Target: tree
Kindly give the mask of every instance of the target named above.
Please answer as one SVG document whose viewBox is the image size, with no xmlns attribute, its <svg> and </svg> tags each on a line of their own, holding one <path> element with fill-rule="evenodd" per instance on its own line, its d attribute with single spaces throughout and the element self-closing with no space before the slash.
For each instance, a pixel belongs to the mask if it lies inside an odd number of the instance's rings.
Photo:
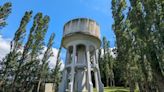
<svg viewBox="0 0 164 92">
<path fill-rule="evenodd" d="M 112 55 L 111 57 L 111 52 L 112 54 L 110 47 L 109 49 L 110 45 L 109 47 L 110 43 L 111 42 L 107 41 L 107 48 L 108 46 L 107 55 L 107 61 L 106 62 L 108 63 L 109 67 L 109 76 L 110 82 L 110 86 L 115 86 L 114 74 L 113 70 L 114 70 L 113 66 L 114 68 L 114 59 Z"/>
<path fill-rule="evenodd" d="M 115 85 L 114 80 L 114 76 L 113 67 L 114 61 L 113 63 L 114 60 L 112 56 L 111 57 L 111 52 L 109 44 L 110 44 L 104 36 L 103 39 L 102 43 L 103 47 L 102 45 L 103 48 L 99 49 L 98 59 L 99 61 L 100 70 L 101 76 L 104 81 L 105 78 L 106 82 L 105 80 L 106 86 L 109 86 L 110 83 L 110 86 L 114 86 Z M 102 53 L 103 50 L 103 55 Z M 109 80 L 110 78 L 110 82 Z"/>
<path fill-rule="evenodd" d="M 48 16 L 44 16 L 44 18 L 42 13 L 37 13 L 35 17 L 34 18 L 36 21 L 36 28 L 33 29 L 33 40 L 32 38 L 33 42 L 31 48 L 31 50 L 29 54 L 28 60 L 22 67 L 24 71 L 23 72 L 24 75 L 22 76 L 25 78 L 22 78 L 23 84 L 23 89 L 26 85 L 26 91 L 33 90 L 33 89 L 38 78 L 39 72 L 38 72 L 40 68 L 39 69 L 40 65 L 39 65 L 41 60 L 39 56 L 42 54 L 44 46 L 44 38 L 48 28 L 49 19 L 50 20 Z"/>
<path fill-rule="evenodd" d="M 54 83 L 55 92 L 57 92 L 59 87 L 59 84 L 61 80 L 61 72 L 60 71 L 61 67 L 61 63 L 60 60 L 61 62 L 60 55 L 62 48 L 62 46 L 60 46 L 57 56 L 57 59 L 55 67 L 52 71 L 53 76 L 52 76 Z"/>
<path fill-rule="evenodd" d="M 135 91 L 134 90 L 134 86 L 135 82 L 138 82 L 140 91 L 143 90 L 146 92 L 148 92 L 151 90 L 156 90 L 155 83 L 154 83 L 156 80 L 158 87 L 158 91 L 161 92 L 164 90 L 162 87 L 164 82 L 163 71 L 163 43 L 163 38 L 161 30 L 163 28 L 163 24 L 162 19 L 163 19 L 162 12 L 162 1 L 160 0 L 143 1 L 139 0 L 129 0 L 130 4 L 131 5 L 127 7 L 126 2 L 125 0 L 112 0 L 112 12 L 114 20 L 113 29 L 115 33 L 117 46 L 118 54 L 117 60 L 120 61 L 122 65 L 126 65 L 126 67 L 121 67 L 125 70 L 124 74 L 128 73 L 129 75 L 125 77 L 128 78 L 130 85 L 131 92 Z M 135 75 L 134 72 L 138 72 L 142 75 Z M 145 86 L 145 89 L 141 88 L 141 85 Z M 129 11 L 126 11 L 127 15 L 125 13 L 125 9 Z M 159 45 L 160 47 L 162 46 L 159 50 Z M 122 53 L 126 52 L 126 54 Z"/>
<path fill-rule="evenodd" d="M 105 78 L 104 67 L 103 68 L 104 64 L 102 53 L 102 49 L 100 48 L 98 52 L 98 60 L 100 71 L 101 79 L 103 83 L 105 83 L 104 80 Z"/>
<path fill-rule="evenodd" d="M 0 29 L 6 25 L 7 24 L 6 21 L 7 18 L 11 12 L 11 10 L 12 4 L 8 2 L 6 3 L 2 6 L 0 6 Z"/>
<path fill-rule="evenodd" d="M 163 37 L 164 32 L 162 32 L 164 26 L 162 25 L 164 24 L 163 20 L 164 18 L 162 13 L 163 11 L 162 7 L 163 3 L 161 0 L 155 0 L 151 1 L 142 1 L 141 3 L 145 9 L 143 13 L 141 13 L 141 14 L 145 13 L 146 15 L 143 20 L 140 19 L 145 26 L 141 26 L 141 24 L 139 27 L 144 29 L 145 31 L 146 32 L 142 35 L 145 37 L 141 38 L 146 43 L 145 50 L 146 50 L 145 54 L 147 59 L 151 66 L 153 73 L 153 75 L 157 83 L 159 91 L 162 92 L 164 90 L 163 85 L 164 87 L 164 76 L 162 72 L 164 67 L 162 64 L 164 61 L 162 58 L 164 57 L 164 48 L 163 41 L 164 35 Z"/>
<path fill-rule="evenodd" d="M 15 73 L 14 79 L 12 84 L 12 88 L 15 88 L 15 82 L 17 82 L 17 84 L 21 84 L 21 83 L 17 81 L 19 76 L 21 78 L 20 74 L 22 74 L 23 69 L 22 68 L 25 63 L 28 59 L 29 58 L 29 54 L 32 48 L 33 40 L 34 34 L 33 36 L 34 32 L 34 29 L 36 29 L 36 19 L 34 19 L 33 27 L 31 28 L 29 36 L 27 41 L 25 45 L 24 46 L 21 58 L 17 61 L 19 62 L 17 69 Z"/>
<path fill-rule="evenodd" d="M 109 63 L 109 59 L 107 55 L 109 47 L 108 48 L 108 43 L 105 37 L 103 37 L 103 53 L 104 51 L 103 55 L 104 53 L 103 57 L 104 55 L 103 59 L 104 65 L 104 69 L 106 81 L 106 85 L 108 88 L 109 84 L 109 78 L 110 74 Z"/>
<path fill-rule="evenodd" d="M 39 91 L 40 87 L 40 83 L 41 85 L 42 81 L 45 81 L 45 76 L 47 75 L 48 71 L 48 62 L 49 58 L 53 55 L 52 48 L 53 42 L 55 35 L 53 32 L 50 37 L 49 41 L 47 45 L 47 49 L 44 54 L 43 57 L 42 62 L 41 60 L 41 64 L 40 67 L 41 65 L 38 78 L 39 82 L 38 83 L 37 92 L 41 92 Z"/>
<path fill-rule="evenodd" d="M 17 66 L 17 62 L 21 54 L 21 50 L 20 50 L 22 46 L 25 35 L 26 29 L 25 29 L 27 25 L 27 24 L 29 21 L 31 17 L 31 10 L 30 12 L 26 12 L 21 21 L 21 23 L 17 31 L 16 32 L 14 37 L 12 41 L 11 42 L 11 46 L 9 54 L 5 57 L 4 63 L 4 67 L 3 70 L 4 68 L 2 75 L 2 80 L 0 84 L 0 86 L 4 85 L 6 86 L 9 84 L 6 84 L 9 77 L 13 76 L 14 71 L 15 73 L 15 69 Z"/>
<path fill-rule="evenodd" d="M 44 71 L 40 71 L 40 69 L 43 70 L 43 68 L 47 68 L 46 70 L 48 70 L 48 65 L 48 61 L 47 61 L 52 54 L 51 51 L 52 50 L 51 48 L 53 43 L 54 35 L 52 35 L 50 39 L 52 41 L 48 43 L 48 48 L 45 53 L 43 59 L 40 58 L 40 55 L 43 54 L 44 44 L 44 38 L 48 28 L 49 20 L 49 16 L 44 16 L 44 18 L 42 13 L 37 13 L 35 17 L 34 18 L 33 26 L 31 27 L 29 36 L 28 37 L 27 41 L 24 46 L 23 44 L 26 32 L 26 27 L 32 15 L 32 11 L 28 11 L 30 12 L 26 12 L 22 19 L 19 27 L 15 34 L 14 38 L 11 42 L 11 49 L 9 54 L 3 59 L 1 64 L 3 68 L 1 75 L 0 86 L 1 87 L 3 92 L 19 92 L 17 91 L 26 92 L 33 91 L 34 87 L 40 78 L 43 79 L 41 78 L 47 75 L 42 72 L 46 72 Z"/>
</svg>

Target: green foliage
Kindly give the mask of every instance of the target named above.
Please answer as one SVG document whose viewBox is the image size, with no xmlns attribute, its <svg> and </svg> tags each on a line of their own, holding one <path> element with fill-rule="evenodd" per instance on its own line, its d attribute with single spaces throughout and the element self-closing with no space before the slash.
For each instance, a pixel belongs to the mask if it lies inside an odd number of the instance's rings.
<svg viewBox="0 0 164 92">
<path fill-rule="evenodd" d="M 39 73 L 38 77 L 39 83 L 38 82 L 37 92 L 40 92 L 40 85 L 43 84 L 41 83 L 45 81 L 46 77 L 47 74 L 48 76 L 48 68 L 49 70 L 48 66 L 48 62 L 49 64 L 48 60 L 52 55 L 53 57 L 53 53 L 52 48 L 53 42 L 55 35 L 53 32 L 52 35 L 50 37 L 49 41 L 47 45 L 47 49 L 44 54 L 41 62 L 39 63 L 41 63 L 40 68 L 38 71 Z"/>
<path fill-rule="evenodd" d="M 114 59 L 111 55 L 111 52 L 109 44 L 110 44 L 104 36 L 103 39 L 103 43 L 102 41 L 103 48 L 99 50 L 99 56 L 98 57 L 99 61 L 98 59 L 99 63 L 101 76 L 103 80 L 105 79 L 107 80 L 102 82 L 106 83 L 106 86 L 109 86 L 109 82 L 110 82 L 110 86 L 114 86 L 115 85 L 114 78 L 113 65 L 114 67 Z"/>
<path fill-rule="evenodd" d="M 135 83 L 138 83 L 140 91 L 144 91 L 157 90 L 156 84 L 153 82 L 157 82 L 159 92 L 163 92 L 160 90 L 164 90 L 161 86 L 164 86 L 163 63 L 164 52 L 163 36 L 163 32 L 160 30 L 163 29 L 163 21 L 162 21 L 164 18 L 162 12 L 163 12 L 162 8 L 163 2 L 160 0 L 143 0 L 145 1 L 137 0 L 129 0 L 130 6 L 127 6 L 125 0 L 112 0 L 112 12 L 114 20 L 113 29 L 115 33 L 116 37 L 117 50 L 118 52 L 117 61 L 120 62 L 118 67 L 125 71 L 122 71 L 123 79 L 127 81 L 130 86 L 130 90 L 133 91 L 135 87 Z"/>
<path fill-rule="evenodd" d="M 11 12 L 11 10 L 12 4 L 9 2 L 6 3 L 2 6 L 0 6 L 0 29 L 6 25 L 7 24 L 6 21 L 7 18 Z"/>
<path fill-rule="evenodd" d="M 26 87 L 27 92 L 29 90 L 33 90 L 33 89 L 35 85 L 36 84 L 32 83 L 38 81 L 38 78 L 40 74 L 40 66 L 41 68 L 40 64 L 42 60 L 40 59 L 40 55 L 44 53 L 41 52 L 43 52 L 44 46 L 44 38 L 48 28 L 49 18 L 48 16 L 44 16 L 44 18 L 42 13 L 37 13 L 34 18 L 34 22 L 33 26 L 30 31 L 32 32 L 31 34 L 32 38 L 29 43 L 31 43 L 31 47 L 27 47 L 31 49 L 29 50 L 28 54 L 28 58 L 27 56 L 28 61 L 24 63 L 21 70 L 25 70 L 23 71 L 22 71 L 24 75 L 22 76 L 21 74 L 20 76 L 24 77 L 20 79 L 23 79 L 21 80 L 23 85 L 21 86 L 22 88 Z M 27 80 L 29 81 L 26 81 Z"/>
<path fill-rule="evenodd" d="M 34 18 L 33 24 L 30 30 L 26 44 L 24 41 L 26 33 L 26 27 L 32 16 L 32 11 L 28 11 L 30 12 L 25 12 L 25 14 L 22 19 L 19 27 L 15 34 L 15 35 L 12 41 L 11 42 L 11 46 L 10 53 L 2 60 L 1 61 L 1 65 L 2 67 L 0 71 L 2 72 L 0 75 L 0 91 L 5 92 L 17 92 L 19 91 L 24 92 L 28 92 L 34 90 L 36 90 L 37 87 L 36 87 L 38 84 L 38 88 L 37 91 L 40 92 L 40 88 L 46 81 L 46 76 L 48 76 L 50 72 L 49 73 L 50 70 L 48 66 L 49 60 L 49 58 L 53 55 L 52 48 L 54 38 L 55 34 L 53 33 L 51 36 L 47 45 L 47 48 L 45 52 L 43 53 L 45 46 L 44 40 L 46 32 L 47 32 L 48 26 L 50 20 L 49 16 L 43 16 L 43 14 L 41 13 L 37 13 Z M 39 57 L 43 54 L 43 58 Z M 56 72 L 59 72 L 59 70 L 56 70 Z M 60 63 L 59 61 L 56 62 Z M 59 59 L 59 54 L 58 57 Z"/>
<path fill-rule="evenodd" d="M 18 62 L 20 55 L 21 57 L 21 48 L 23 43 L 22 43 L 24 39 L 26 30 L 25 29 L 31 17 L 31 12 L 26 12 L 21 21 L 21 23 L 18 29 L 15 34 L 14 38 L 13 39 L 11 42 L 11 49 L 9 53 L 4 59 L 4 64 L 2 65 L 3 67 L 1 78 L 2 78 L 0 85 L 0 87 L 6 88 L 5 87 L 5 86 L 10 85 L 11 82 L 7 82 L 10 80 L 9 77 L 13 76 L 14 73 L 18 65 L 18 64 L 17 60 Z"/>
<path fill-rule="evenodd" d="M 61 62 L 60 55 L 62 48 L 62 46 L 60 46 L 57 56 L 57 59 L 55 68 L 51 71 L 53 71 L 53 74 L 52 72 L 54 80 L 55 92 L 59 91 L 58 90 L 60 81 L 61 81 L 61 74 L 60 70 L 61 66 L 61 64 L 60 60 Z"/>
</svg>

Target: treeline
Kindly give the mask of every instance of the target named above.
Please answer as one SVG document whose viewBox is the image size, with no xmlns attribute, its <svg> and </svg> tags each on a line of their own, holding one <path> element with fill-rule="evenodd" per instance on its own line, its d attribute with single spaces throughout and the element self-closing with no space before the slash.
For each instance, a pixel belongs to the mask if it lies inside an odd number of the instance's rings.
<svg viewBox="0 0 164 92">
<path fill-rule="evenodd" d="M 130 92 L 134 92 L 135 88 L 138 87 L 140 92 L 163 92 L 164 90 L 164 8 L 164 4 L 163 0 L 112 0 L 112 8 L 111 6 L 114 21 L 113 26 L 112 25 L 116 38 L 116 53 L 117 51 L 116 63 L 115 67 L 112 71 L 111 64 L 113 67 L 113 61 L 109 60 L 107 60 L 109 63 L 105 64 L 106 62 L 107 57 L 108 59 L 108 55 L 107 53 L 104 57 L 104 65 L 102 69 L 104 68 L 105 71 L 103 71 L 105 76 L 107 83 L 108 79 L 113 80 L 113 71 L 114 73 L 114 77 L 119 73 L 121 81 L 124 81 L 124 85 L 130 87 Z M 105 66 L 109 66 L 109 68 L 107 67 Z"/>
<path fill-rule="evenodd" d="M 53 82 L 55 90 L 57 90 L 61 76 L 59 71 L 60 69 L 60 56 L 61 46 L 58 53 L 56 66 L 52 69 L 49 68 L 49 58 L 53 56 L 52 46 L 54 42 L 55 33 L 52 33 L 47 44 L 44 42 L 45 36 L 47 32 L 50 19 L 49 16 L 45 15 L 45 16 L 41 13 L 40 12 L 35 15 L 33 19 L 33 24 L 28 35 L 27 40 L 28 41 L 25 41 L 26 35 L 27 32 L 26 27 L 31 19 L 32 17 L 32 11 L 26 11 L 20 23 L 19 27 L 15 33 L 14 37 L 10 44 L 10 52 L 1 60 L 0 61 L 0 92 L 41 92 L 45 90 L 40 87 L 44 87 L 45 82 Z M 0 26 L 1 28 L 5 26 L 6 24 L 5 20 L 11 11 L 11 3 L 7 3 L 0 7 L 0 18 Z"/>
<path fill-rule="evenodd" d="M 109 86 L 115 86 L 115 82 L 114 77 L 115 76 L 114 73 L 113 69 L 114 67 L 115 62 L 116 64 L 115 60 L 116 61 L 114 57 L 113 55 L 112 57 L 112 52 L 113 54 L 115 49 L 110 48 L 110 42 L 105 38 L 107 37 L 103 37 L 102 43 L 102 47 L 103 48 L 99 49 L 98 53 L 98 57 L 100 72 L 102 81 L 104 85 L 108 87 Z"/>
</svg>

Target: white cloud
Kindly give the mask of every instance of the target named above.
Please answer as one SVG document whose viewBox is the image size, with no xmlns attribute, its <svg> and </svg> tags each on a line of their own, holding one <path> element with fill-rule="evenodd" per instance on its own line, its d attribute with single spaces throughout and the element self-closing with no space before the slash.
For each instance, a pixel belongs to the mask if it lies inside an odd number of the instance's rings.
<svg viewBox="0 0 164 92">
<path fill-rule="evenodd" d="M 11 39 L 6 38 L 8 39 L 3 38 L 0 34 L 0 60 L 4 57 L 5 57 L 8 52 L 9 54 L 10 48 L 10 43 Z"/>
<path fill-rule="evenodd" d="M 58 49 L 54 48 L 52 49 L 53 53 L 53 57 L 52 57 L 48 60 L 50 60 L 49 66 L 51 67 L 49 68 L 54 68 L 54 66 L 56 66 L 57 55 L 58 53 Z M 65 68 L 64 67 L 63 60 L 61 60 L 61 69 Z"/>
<path fill-rule="evenodd" d="M 3 38 L 1 34 L 0 36 L 0 60 L 6 56 L 8 54 L 10 50 L 10 43 L 11 39 L 7 38 Z M 49 59 L 50 63 L 49 61 L 49 66 L 50 68 L 54 68 L 56 64 L 56 60 L 58 51 L 58 49 L 56 48 L 51 49 L 53 50 L 53 56 Z M 61 64 L 61 69 L 65 68 L 64 67 L 63 60 L 61 60 L 62 66 Z M 45 47 L 43 51 L 44 52 L 45 51 L 47 47 Z M 38 58 L 42 58 L 44 56 L 42 55 Z"/>
<path fill-rule="evenodd" d="M 116 58 L 117 55 L 113 52 L 113 49 L 115 49 L 115 47 L 111 48 L 109 48 L 110 55 L 114 58 Z M 104 54 L 104 50 L 105 49 L 101 48 L 101 58 Z"/>
</svg>

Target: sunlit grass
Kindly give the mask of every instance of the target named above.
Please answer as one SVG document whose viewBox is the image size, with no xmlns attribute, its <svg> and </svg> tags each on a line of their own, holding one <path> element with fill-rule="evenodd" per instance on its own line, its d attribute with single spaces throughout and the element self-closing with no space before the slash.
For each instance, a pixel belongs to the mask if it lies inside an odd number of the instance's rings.
<svg viewBox="0 0 164 92">
<path fill-rule="evenodd" d="M 130 92 L 129 89 L 130 88 L 118 87 L 105 87 L 104 90 L 104 92 Z M 97 92 L 95 88 L 94 87 L 94 92 Z M 135 92 L 140 92 L 136 90 Z"/>
</svg>

